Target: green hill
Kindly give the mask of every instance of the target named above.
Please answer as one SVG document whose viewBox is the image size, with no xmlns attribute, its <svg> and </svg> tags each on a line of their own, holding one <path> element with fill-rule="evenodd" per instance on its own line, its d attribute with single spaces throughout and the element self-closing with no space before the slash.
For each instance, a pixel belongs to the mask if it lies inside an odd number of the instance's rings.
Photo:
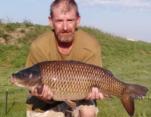
<svg viewBox="0 0 151 117">
<path fill-rule="evenodd" d="M 34 25 L 29 22 L 22 23 L 7 23 L 9 24 L 0 23 L 0 117 L 15 117 L 19 116 L 21 117 L 25 117 L 25 113 L 26 107 L 25 103 L 26 99 L 26 92 L 24 89 L 20 89 L 16 87 L 11 85 L 9 81 L 9 77 L 12 72 L 22 69 L 24 66 L 27 55 L 29 48 L 30 43 L 39 35 L 49 30 L 49 27 L 37 25 Z M 107 33 L 102 32 L 96 29 L 86 27 L 82 27 L 82 29 L 96 37 L 102 46 L 103 66 L 108 69 L 112 71 L 118 78 L 126 82 L 134 83 L 138 83 L 147 86 L 150 90 L 151 88 L 151 48 L 151 43 L 147 43 L 139 41 L 129 41 L 123 38 L 111 35 Z M 128 115 L 125 111 L 121 104 L 121 103 L 118 99 L 113 97 L 114 98 L 98 101 L 98 106 L 100 111 L 98 116 L 103 117 L 128 117 Z M 136 100 L 136 112 L 134 117 L 150 117 L 151 115 L 150 109 L 151 105 L 151 92 L 149 91 L 148 95 L 142 100 Z M 5 94 L 8 90 L 8 102 L 7 115 L 5 115 Z"/>
</svg>

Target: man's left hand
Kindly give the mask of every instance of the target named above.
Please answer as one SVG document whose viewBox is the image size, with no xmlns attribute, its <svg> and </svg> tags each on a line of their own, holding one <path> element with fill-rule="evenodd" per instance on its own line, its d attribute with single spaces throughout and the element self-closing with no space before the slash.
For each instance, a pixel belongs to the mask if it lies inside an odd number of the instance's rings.
<svg viewBox="0 0 151 117">
<path fill-rule="evenodd" d="M 88 100 L 100 99 L 104 99 L 104 95 L 100 92 L 99 91 L 97 87 L 92 87 L 92 91 L 90 92 L 86 98 Z"/>
</svg>

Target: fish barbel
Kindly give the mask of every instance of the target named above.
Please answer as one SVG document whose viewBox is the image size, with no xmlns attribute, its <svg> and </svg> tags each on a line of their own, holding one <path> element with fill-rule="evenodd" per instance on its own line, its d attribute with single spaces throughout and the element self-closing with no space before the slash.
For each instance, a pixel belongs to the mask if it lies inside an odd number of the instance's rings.
<svg viewBox="0 0 151 117">
<path fill-rule="evenodd" d="M 12 74 L 11 81 L 16 85 L 22 87 L 24 87 L 30 90 L 33 88 L 43 87 L 43 85 L 47 85 L 53 93 L 53 99 L 57 101 L 72 100 L 78 100 L 85 99 L 89 92 L 91 91 L 92 87 L 97 87 L 102 94 L 103 92 L 103 95 L 107 95 L 111 96 L 111 95 L 119 97 L 123 105 L 130 116 L 134 115 L 134 99 L 136 98 L 140 98 L 146 95 L 146 94 L 148 90 L 146 87 L 140 85 L 134 84 L 130 84 L 123 82 L 119 80 L 109 71 L 101 67 L 100 67 L 93 65 L 75 61 L 44 61 L 46 62 L 41 62 L 36 64 L 31 67 L 22 70 L 16 73 Z"/>
</svg>

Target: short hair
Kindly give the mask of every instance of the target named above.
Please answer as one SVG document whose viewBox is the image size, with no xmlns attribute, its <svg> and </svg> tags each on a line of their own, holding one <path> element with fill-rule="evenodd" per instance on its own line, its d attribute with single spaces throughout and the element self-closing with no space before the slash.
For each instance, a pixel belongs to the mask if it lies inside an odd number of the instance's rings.
<svg viewBox="0 0 151 117">
<path fill-rule="evenodd" d="M 65 9 L 66 11 L 64 12 L 70 11 L 73 7 L 75 9 L 76 13 L 76 14 L 79 18 L 80 15 L 78 9 L 77 2 L 76 4 L 75 0 L 54 0 L 50 6 L 50 16 L 53 17 L 53 12 L 54 8 L 58 6 L 60 3 L 64 3 L 65 5 Z"/>
</svg>

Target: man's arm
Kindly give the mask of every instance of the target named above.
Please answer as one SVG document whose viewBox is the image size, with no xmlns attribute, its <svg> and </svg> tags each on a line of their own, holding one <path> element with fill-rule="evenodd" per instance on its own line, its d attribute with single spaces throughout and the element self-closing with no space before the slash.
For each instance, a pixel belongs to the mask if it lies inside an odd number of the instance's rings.
<svg viewBox="0 0 151 117">
<path fill-rule="evenodd" d="M 26 61 L 26 65 L 24 66 L 29 67 L 37 63 L 42 61 L 46 61 L 46 57 L 43 55 L 45 55 L 39 47 L 39 46 L 36 45 L 38 44 L 32 43 L 32 45 L 31 45 L 29 53 Z"/>
<path fill-rule="evenodd" d="M 101 52 L 101 48 L 100 44 L 97 43 L 95 49 L 94 51 L 93 49 L 93 54 L 88 57 L 86 61 L 86 63 L 93 64 L 93 65 L 102 66 L 102 59 Z M 86 98 L 87 99 L 91 100 L 98 99 L 103 99 L 104 97 L 104 95 L 99 91 L 97 87 L 92 87 L 92 90 L 91 91 Z"/>
<path fill-rule="evenodd" d="M 32 44 L 30 50 L 26 61 L 26 65 L 24 66 L 29 67 L 39 62 L 44 61 L 43 58 L 43 56 L 39 49 L 36 45 Z M 30 94 L 33 96 L 35 96 L 39 98 L 44 101 L 51 100 L 53 96 L 53 94 L 50 90 L 48 86 L 44 85 L 45 86 L 41 88 L 43 88 L 41 93 L 38 93 L 38 89 L 34 89 L 30 91 Z"/>
</svg>

